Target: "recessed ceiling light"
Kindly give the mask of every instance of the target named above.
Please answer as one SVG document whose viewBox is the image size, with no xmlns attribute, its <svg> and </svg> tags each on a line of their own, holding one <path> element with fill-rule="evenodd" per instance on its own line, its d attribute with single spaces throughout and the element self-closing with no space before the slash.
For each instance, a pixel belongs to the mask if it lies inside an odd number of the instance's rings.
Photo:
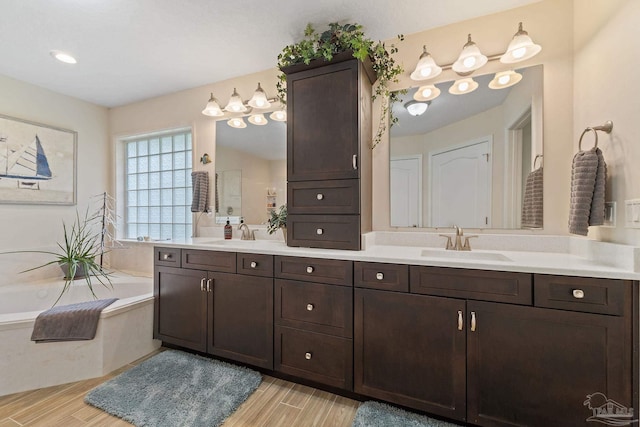
<svg viewBox="0 0 640 427">
<path fill-rule="evenodd" d="M 55 50 L 51 50 L 50 52 L 51 56 L 60 61 L 66 63 L 71 64 L 75 64 L 78 62 L 77 61 L 74 57 L 67 53 L 61 51 Z"/>
</svg>

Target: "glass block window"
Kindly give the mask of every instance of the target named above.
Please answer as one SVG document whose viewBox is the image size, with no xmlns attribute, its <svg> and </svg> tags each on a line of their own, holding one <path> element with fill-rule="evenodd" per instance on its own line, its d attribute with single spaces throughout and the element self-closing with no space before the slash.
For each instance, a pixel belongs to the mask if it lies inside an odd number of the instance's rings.
<svg viewBox="0 0 640 427">
<path fill-rule="evenodd" d="M 191 181 L 192 161 L 192 137 L 190 129 L 176 132 L 151 135 L 125 140 L 125 229 L 126 238 L 134 238 L 148 236 L 152 239 L 182 239 L 192 236 L 192 217 L 191 213 L 192 185 Z"/>
</svg>

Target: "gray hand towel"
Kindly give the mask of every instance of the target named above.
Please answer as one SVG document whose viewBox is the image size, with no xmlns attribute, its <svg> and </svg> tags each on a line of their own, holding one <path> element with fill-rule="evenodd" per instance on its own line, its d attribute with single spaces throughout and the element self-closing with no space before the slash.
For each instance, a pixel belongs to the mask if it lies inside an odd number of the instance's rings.
<svg viewBox="0 0 640 427">
<path fill-rule="evenodd" d="M 598 147 L 590 150 L 578 152 L 573 158 L 571 184 L 570 210 L 569 217 L 569 233 L 583 235 L 588 235 L 588 226 L 600 225 L 604 224 L 604 210 L 606 178 L 606 165 L 602 152 Z"/>
<path fill-rule="evenodd" d="M 543 228 L 543 168 L 541 167 L 531 172 L 527 176 L 523 198 L 522 215 L 521 223 L 523 228 Z"/>
<path fill-rule="evenodd" d="M 92 340 L 95 336 L 97 329 L 99 318 L 102 310 L 117 300 L 117 298 L 106 299 L 86 302 L 54 307 L 39 314 L 35 322 L 31 340 L 37 343 L 48 342 L 86 340 Z"/>
<path fill-rule="evenodd" d="M 193 195 L 192 199 L 191 212 L 204 212 L 208 208 L 209 202 L 209 193 L 208 189 L 209 185 L 209 181 L 208 172 L 204 171 L 196 171 L 192 173 L 192 185 Z"/>
</svg>

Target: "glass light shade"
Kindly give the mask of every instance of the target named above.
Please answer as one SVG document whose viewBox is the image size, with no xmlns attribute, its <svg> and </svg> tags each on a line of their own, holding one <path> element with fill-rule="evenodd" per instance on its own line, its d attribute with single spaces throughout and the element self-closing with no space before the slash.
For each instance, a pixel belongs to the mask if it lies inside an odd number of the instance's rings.
<svg viewBox="0 0 640 427">
<path fill-rule="evenodd" d="M 287 114 L 285 110 L 279 110 L 272 112 L 269 117 L 273 120 L 276 121 L 284 122 L 287 118 Z"/>
<path fill-rule="evenodd" d="M 211 96 L 204 110 L 202 110 L 202 114 L 205 115 L 213 117 L 219 117 L 223 115 L 224 114 L 219 105 L 216 98 L 214 97 L 212 93 L 211 92 Z"/>
<path fill-rule="evenodd" d="M 414 71 L 411 73 L 410 78 L 415 81 L 420 81 L 429 79 L 433 78 L 437 76 L 442 72 L 442 68 L 436 64 L 432 57 L 427 51 L 425 46 L 423 46 L 423 52 L 421 55 Z"/>
<path fill-rule="evenodd" d="M 404 105 L 408 112 L 413 116 L 419 116 L 423 114 L 427 110 L 429 103 L 427 102 L 409 101 Z"/>
<path fill-rule="evenodd" d="M 268 100 L 265 92 L 261 87 L 260 83 L 258 83 L 258 87 L 254 93 L 251 99 L 249 100 L 248 105 L 254 108 L 263 109 L 268 108 L 272 105 Z"/>
<path fill-rule="evenodd" d="M 423 102 L 428 101 L 434 99 L 439 96 L 441 92 L 440 89 L 433 85 L 429 85 L 425 86 L 422 86 L 414 93 L 413 98 L 414 100 Z"/>
<path fill-rule="evenodd" d="M 522 29 L 522 23 L 520 21 L 518 31 L 510 42 L 506 52 L 500 57 L 500 62 L 508 64 L 515 63 L 529 59 L 539 53 L 542 49 L 540 45 L 535 44 L 529 36 L 527 32 Z"/>
<path fill-rule="evenodd" d="M 247 111 L 247 107 L 244 105 L 242 100 L 234 87 L 233 93 L 228 103 L 224 109 L 227 111 L 237 113 L 242 113 Z"/>
<path fill-rule="evenodd" d="M 459 95 L 466 94 L 472 92 L 478 88 L 478 83 L 471 78 L 465 78 L 455 81 L 454 84 L 449 88 L 448 92 L 455 95 Z"/>
<path fill-rule="evenodd" d="M 234 128 L 240 129 L 248 127 L 246 123 L 242 117 L 237 117 L 239 118 L 232 118 L 227 121 L 228 125 Z"/>
<path fill-rule="evenodd" d="M 263 114 L 254 114 L 249 117 L 249 122 L 255 125 L 262 126 L 267 124 L 267 120 L 264 116 Z"/>
<path fill-rule="evenodd" d="M 472 40 L 469 33 L 467 43 L 465 44 L 461 53 L 457 60 L 453 63 L 452 68 L 457 74 L 466 75 L 482 67 L 487 63 L 488 59 L 485 55 L 483 55 L 477 46 Z"/>
<path fill-rule="evenodd" d="M 514 85 L 518 83 L 522 79 L 522 75 L 512 70 L 508 70 L 497 73 L 489 84 L 488 87 L 492 89 L 500 89 L 509 87 Z"/>
</svg>

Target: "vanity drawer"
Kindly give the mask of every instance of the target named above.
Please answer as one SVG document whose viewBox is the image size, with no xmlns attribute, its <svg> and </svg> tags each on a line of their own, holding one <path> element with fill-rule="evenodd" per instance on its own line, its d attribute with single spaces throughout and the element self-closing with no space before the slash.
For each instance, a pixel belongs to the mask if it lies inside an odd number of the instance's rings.
<svg viewBox="0 0 640 427">
<path fill-rule="evenodd" d="M 237 273 L 256 276 L 269 277 L 273 277 L 274 263 L 274 259 L 273 255 L 242 253 L 237 253 Z"/>
<path fill-rule="evenodd" d="M 556 276 L 536 274 L 534 278 L 534 300 L 536 306 L 600 314 L 625 315 L 625 301 L 631 301 L 631 282 L 622 280 Z"/>
<path fill-rule="evenodd" d="M 200 269 L 212 271 L 232 273 L 236 273 L 236 252 L 227 252 L 202 250 L 182 249 L 182 268 L 189 268 Z"/>
<path fill-rule="evenodd" d="M 279 326 L 275 326 L 275 359 L 274 366 L 277 371 L 347 390 L 352 390 L 353 376 L 353 351 L 352 340 L 343 338 Z"/>
<path fill-rule="evenodd" d="M 275 256 L 275 278 L 281 278 L 324 283 L 345 286 L 352 286 L 353 266 L 353 262 L 346 260 L 336 260 L 317 258 L 289 257 L 282 256 Z"/>
<path fill-rule="evenodd" d="M 357 214 L 360 212 L 359 179 L 346 180 L 310 181 L 290 182 L 288 186 L 288 192 L 287 197 L 289 214 Z"/>
<path fill-rule="evenodd" d="M 354 286 L 358 287 L 392 291 L 409 292 L 409 265 L 362 262 L 354 262 Z"/>
<path fill-rule="evenodd" d="M 288 246 L 296 246 L 320 248 L 335 249 L 343 249 L 360 250 L 360 215 L 308 215 L 290 214 L 287 219 L 288 241 Z"/>
<path fill-rule="evenodd" d="M 275 279 L 275 323 L 280 325 L 351 338 L 353 333 L 353 318 L 352 314 L 353 298 L 352 289 L 348 287 L 301 282 L 281 279 Z"/>
<path fill-rule="evenodd" d="M 410 289 L 412 293 L 443 296 L 476 300 L 502 302 L 526 305 L 532 305 L 532 274 L 524 273 L 489 271 L 436 267 L 410 266 Z"/>
<path fill-rule="evenodd" d="M 181 249 L 177 248 L 154 247 L 154 263 L 156 266 L 181 267 Z"/>
</svg>

